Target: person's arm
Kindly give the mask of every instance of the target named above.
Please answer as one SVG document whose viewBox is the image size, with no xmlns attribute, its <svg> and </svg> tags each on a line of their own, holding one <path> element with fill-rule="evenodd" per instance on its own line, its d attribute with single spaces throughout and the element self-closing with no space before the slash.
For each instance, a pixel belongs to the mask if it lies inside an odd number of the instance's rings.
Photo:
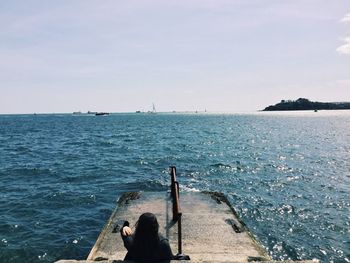
<svg viewBox="0 0 350 263">
<path fill-rule="evenodd" d="M 129 226 L 129 222 L 127 221 L 125 221 L 120 231 L 123 242 L 126 249 L 129 250 L 132 245 L 133 241 L 132 231 L 130 227 Z"/>
</svg>

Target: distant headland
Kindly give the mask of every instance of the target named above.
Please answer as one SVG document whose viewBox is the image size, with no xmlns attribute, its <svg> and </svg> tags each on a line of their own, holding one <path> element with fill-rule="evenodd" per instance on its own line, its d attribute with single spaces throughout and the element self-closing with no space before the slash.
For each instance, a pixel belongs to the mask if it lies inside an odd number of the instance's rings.
<svg viewBox="0 0 350 263">
<path fill-rule="evenodd" d="M 350 108 L 350 102 L 314 102 L 309 100 L 305 98 L 300 98 L 294 101 L 292 100 L 282 100 L 278 103 L 274 105 L 271 105 L 262 110 L 265 111 L 285 111 L 306 110 L 315 110 L 313 111 L 322 110 L 349 110 Z"/>
</svg>

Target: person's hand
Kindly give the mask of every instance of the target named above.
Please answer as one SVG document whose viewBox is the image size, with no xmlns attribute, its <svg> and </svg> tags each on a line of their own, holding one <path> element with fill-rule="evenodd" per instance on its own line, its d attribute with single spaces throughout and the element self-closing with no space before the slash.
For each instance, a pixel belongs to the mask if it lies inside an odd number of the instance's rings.
<svg viewBox="0 0 350 263">
<path fill-rule="evenodd" d="M 130 227 L 126 226 L 125 225 L 122 229 L 122 235 L 124 236 L 128 236 L 132 234 L 132 231 Z"/>
</svg>

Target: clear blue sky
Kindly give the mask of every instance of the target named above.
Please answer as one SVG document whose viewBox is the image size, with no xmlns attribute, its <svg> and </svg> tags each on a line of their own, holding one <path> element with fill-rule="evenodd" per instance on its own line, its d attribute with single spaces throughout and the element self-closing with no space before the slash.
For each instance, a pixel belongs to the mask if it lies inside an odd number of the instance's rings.
<svg viewBox="0 0 350 263">
<path fill-rule="evenodd" d="M 158 111 L 185 110 L 200 110 L 237 112 L 258 110 L 284 99 L 295 99 L 302 97 L 320 101 L 350 101 L 350 0 L 180 0 L 62 0 L 58 1 L 2 0 L 0 4 L 0 113 L 14 113 L 91 111 L 132 112 L 139 110 L 150 110 L 154 102 Z"/>
</svg>

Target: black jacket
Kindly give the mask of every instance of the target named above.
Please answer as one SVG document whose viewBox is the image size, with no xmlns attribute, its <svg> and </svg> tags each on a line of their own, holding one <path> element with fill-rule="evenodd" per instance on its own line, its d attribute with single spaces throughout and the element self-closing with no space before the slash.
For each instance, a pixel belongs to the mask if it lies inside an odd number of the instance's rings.
<svg viewBox="0 0 350 263">
<path fill-rule="evenodd" d="M 125 247 L 128 251 L 124 259 L 125 260 L 130 260 L 140 262 L 154 262 L 169 261 L 174 258 L 173 254 L 170 247 L 168 240 L 161 235 L 159 235 L 159 241 L 155 248 L 152 258 L 143 258 L 143 256 L 140 252 L 136 251 L 134 247 L 133 248 L 134 240 L 134 235 L 126 236 L 124 236 L 121 234 L 124 244 Z M 121 231 L 122 233 L 122 228 Z"/>
</svg>

